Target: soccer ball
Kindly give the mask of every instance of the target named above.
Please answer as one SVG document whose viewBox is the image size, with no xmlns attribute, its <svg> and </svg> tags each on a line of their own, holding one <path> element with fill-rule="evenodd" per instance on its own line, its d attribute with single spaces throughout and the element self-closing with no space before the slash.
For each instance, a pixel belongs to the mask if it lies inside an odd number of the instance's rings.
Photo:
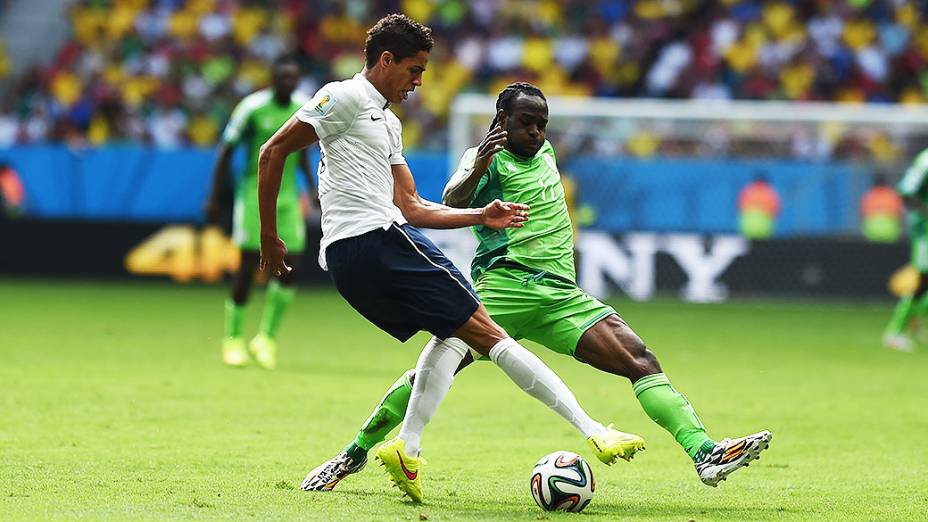
<svg viewBox="0 0 928 522">
<path fill-rule="evenodd" d="M 531 493 L 536 503 L 543 509 L 547 511 L 559 511 L 580 512 L 591 502 L 595 488 L 595 481 L 589 464 L 577 454 L 566 451 L 558 451 L 542 457 L 534 467 L 530 481 Z"/>
</svg>

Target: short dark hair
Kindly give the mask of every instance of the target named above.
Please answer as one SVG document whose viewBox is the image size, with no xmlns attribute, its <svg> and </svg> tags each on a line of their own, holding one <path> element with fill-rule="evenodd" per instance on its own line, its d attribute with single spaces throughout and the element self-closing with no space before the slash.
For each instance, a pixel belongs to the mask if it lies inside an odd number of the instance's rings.
<svg viewBox="0 0 928 522">
<path fill-rule="evenodd" d="M 515 82 L 507 86 L 499 95 L 496 102 L 496 111 L 503 110 L 505 114 L 512 115 L 512 104 L 519 94 L 524 94 L 528 96 L 537 96 L 546 101 L 544 94 L 539 88 L 528 82 Z M 491 128 L 495 127 L 498 121 L 496 115 L 491 124 Z"/>
<path fill-rule="evenodd" d="M 391 14 L 382 18 L 368 31 L 365 46 L 365 58 L 367 67 L 373 67 L 383 52 L 388 51 L 392 53 L 397 62 L 416 54 L 421 51 L 431 52 L 433 44 L 431 29 L 402 14 Z"/>
</svg>

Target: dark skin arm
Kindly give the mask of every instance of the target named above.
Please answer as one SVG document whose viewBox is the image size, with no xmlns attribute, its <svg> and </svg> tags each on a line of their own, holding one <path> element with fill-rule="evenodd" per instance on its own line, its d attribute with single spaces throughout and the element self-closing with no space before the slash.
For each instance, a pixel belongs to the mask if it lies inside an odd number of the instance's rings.
<svg viewBox="0 0 928 522">
<path fill-rule="evenodd" d="M 467 207 L 472 198 L 480 179 L 486 172 L 492 160 L 494 154 L 504 149 L 507 141 L 507 133 L 498 122 L 490 130 L 478 147 L 477 156 L 472 169 L 463 171 L 450 180 L 443 193 L 443 202 L 450 207 L 459 208 Z"/>
<path fill-rule="evenodd" d="M 258 199 L 261 230 L 260 234 L 261 254 L 260 268 L 278 276 L 291 270 L 285 263 L 287 247 L 278 235 L 277 222 L 277 204 L 284 163 L 288 155 L 308 147 L 319 140 L 314 128 L 292 116 L 260 149 L 258 165 Z"/>
<path fill-rule="evenodd" d="M 222 192 L 228 181 L 230 176 L 230 169 L 229 167 L 234 148 L 224 143 L 219 148 L 216 162 L 213 169 L 211 192 L 206 204 L 206 218 L 209 223 L 217 223 L 219 219 L 222 207 Z"/>
<path fill-rule="evenodd" d="M 417 193 L 413 176 L 407 165 L 392 165 L 394 180 L 394 204 L 399 208 L 406 219 L 411 225 L 424 228 L 441 229 L 460 228 L 477 225 L 481 225 L 496 229 L 522 227 L 527 218 L 528 205 L 512 203 L 495 200 L 485 207 L 478 209 L 456 209 L 443 205 L 423 200 Z"/>
<path fill-rule="evenodd" d="M 303 149 L 300 154 L 299 159 L 299 169 L 303 172 L 306 179 L 309 190 L 310 202 L 312 206 L 318 207 L 318 193 L 311 171 L 309 160 L 309 153 L 308 149 Z"/>
</svg>

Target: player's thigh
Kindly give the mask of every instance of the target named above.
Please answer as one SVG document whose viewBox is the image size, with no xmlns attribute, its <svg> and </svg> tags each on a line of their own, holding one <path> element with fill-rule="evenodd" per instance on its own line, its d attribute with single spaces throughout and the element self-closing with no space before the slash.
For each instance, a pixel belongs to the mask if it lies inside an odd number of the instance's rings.
<svg viewBox="0 0 928 522">
<path fill-rule="evenodd" d="M 525 325 L 529 323 L 538 307 L 541 303 L 537 293 L 532 288 L 522 285 L 520 276 L 507 268 L 500 268 L 487 271 L 479 277 L 475 285 L 479 297 L 491 319 L 510 337 L 517 340 L 524 338 L 522 331 Z M 486 359 L 486 356 L 472 349 L 471 355 L 478 360 Z"/>
<path fill-rule="evenodd" d="M 649 351 L 643 341 L 634 331 L 616 312 L 598 321 L 586 330 L 578 341 L 575 357 L 602 371 L 626 377 L 633 382 L 645 376 L 662 372 L 655 355 Z"/>
<path fill-rule="evenodd" d="M 576 357 L 576 351 L 580 340 L 586 331 L 603 319 L 616 313 L 613 308 L 588 295 L 576 286 L 555 280 L 547 279 L 533 284 L 537 291 L 544 294 L 544 303 L 537 307 L 532 319 L 523 330 L 524 337 L 543 345 L 554 352 Z"/>
</svg>

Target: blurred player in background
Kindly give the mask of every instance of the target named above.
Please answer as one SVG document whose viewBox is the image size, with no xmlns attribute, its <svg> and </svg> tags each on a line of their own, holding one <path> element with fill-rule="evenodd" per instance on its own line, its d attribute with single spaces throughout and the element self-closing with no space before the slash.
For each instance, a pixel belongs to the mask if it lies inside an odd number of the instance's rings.
<svg viewBox="0 0 928 522">
<path fill-rule="evenodd" d="M 212 191 L 207 204 L 207 217 L 210 222 L 217 223 L 221 214 L 223 188 L 228 185 L 231 158 L 235 149 L 241 145 L 246 149 L 247 157 L 244 172 L 235 185 L 233 220 L 233 239 L 241 250 L 241 263 L 225 306 L 225 330 L 222 346 L 223 362 L 231 366 L 243 366 L 248 364 L 248 350 L 262 368 L 275 369 L 277 352 L 276 332 L 294 296 L 293 284 L 305 246 L 305 223 L 299 197 L 296 172 L 298 166 L 304 172 L 311 194 L 311 200 L 315 201 L 315 191 L 306 150 L 288 158 L 284 166 L 277 209 L 280 234 L 291 248 L 287 261 L 296 270 L 278 275 L 268 283 L 266 301 L 258 333 L 249 343 L 247 352 L 242 331 L 246 306 L 260 257 L 260 230 L 257 193 L 258 158 L 260 148 L 305 102 L 294 93 L 300 76 L 298 66 L 291 57 L 277 58 L 273 65 L 271 88 L 258 91 L 244 98 L 235 108 L 223 134 L 213 175 Z"/>
<path fill-rule="evenodd" d="M 496 118 L 481 145 L 465 151 L 458 169 L 445 189 L 444 202 L 453 207 L 479 207 L 503 195 L 532 208 L 532 219 L 522 228 L 503 230 L 474 227 L 479 243 L 471 268 L 476 290 L 492 318 L 516 338 L 526 338 L 601 370 L 629 379 L 636 396 L 648 416 L 671 433 L 692 460 L 701 481 L 713 487 L 734 471 L 748 464 L 767 448 L 772 436 L 768 430 L 733 440 L 712 441 L 687 398 L 673 387 L 653 354 L 614 309 L 582 291 L 575 282 L 573 233 L 553 147 L 544 137 L 549 114 L 544 94 L 532 84 L 517 83 L 509 85 L 498 97 Z M 362 469 L 369 449 L 378 443 L 402 420 L 417 372 L 410 370 L 396 381 L 345 450 L 312 471 L 302 483 L 302 490 L 332 490 L 343 478 Z M 597 458 L 608 463 L 609 459 L 593 444 Z M 459 367 L 458 371 L 474 360 L 472 351 Z M 505 144 L 505 150 L 496 153 L 497 144 Z"/>
<path fill-rule="evenodd" d="M 928 148 L 918 155 L 897 186 L 897 190 L 902 197 L 908 212 L 909 232 L 911 244 L 911 264 L 918 273 L 918 282 L 913 294 L 902 297 L 895 308 L 889 324 L 884 332 L 883 341 L 887 348 L 903 351 L 913 351 L 913 341 L 907 333 L 916 320 L 924 320 L 928 311 Z"/>
</svg>

